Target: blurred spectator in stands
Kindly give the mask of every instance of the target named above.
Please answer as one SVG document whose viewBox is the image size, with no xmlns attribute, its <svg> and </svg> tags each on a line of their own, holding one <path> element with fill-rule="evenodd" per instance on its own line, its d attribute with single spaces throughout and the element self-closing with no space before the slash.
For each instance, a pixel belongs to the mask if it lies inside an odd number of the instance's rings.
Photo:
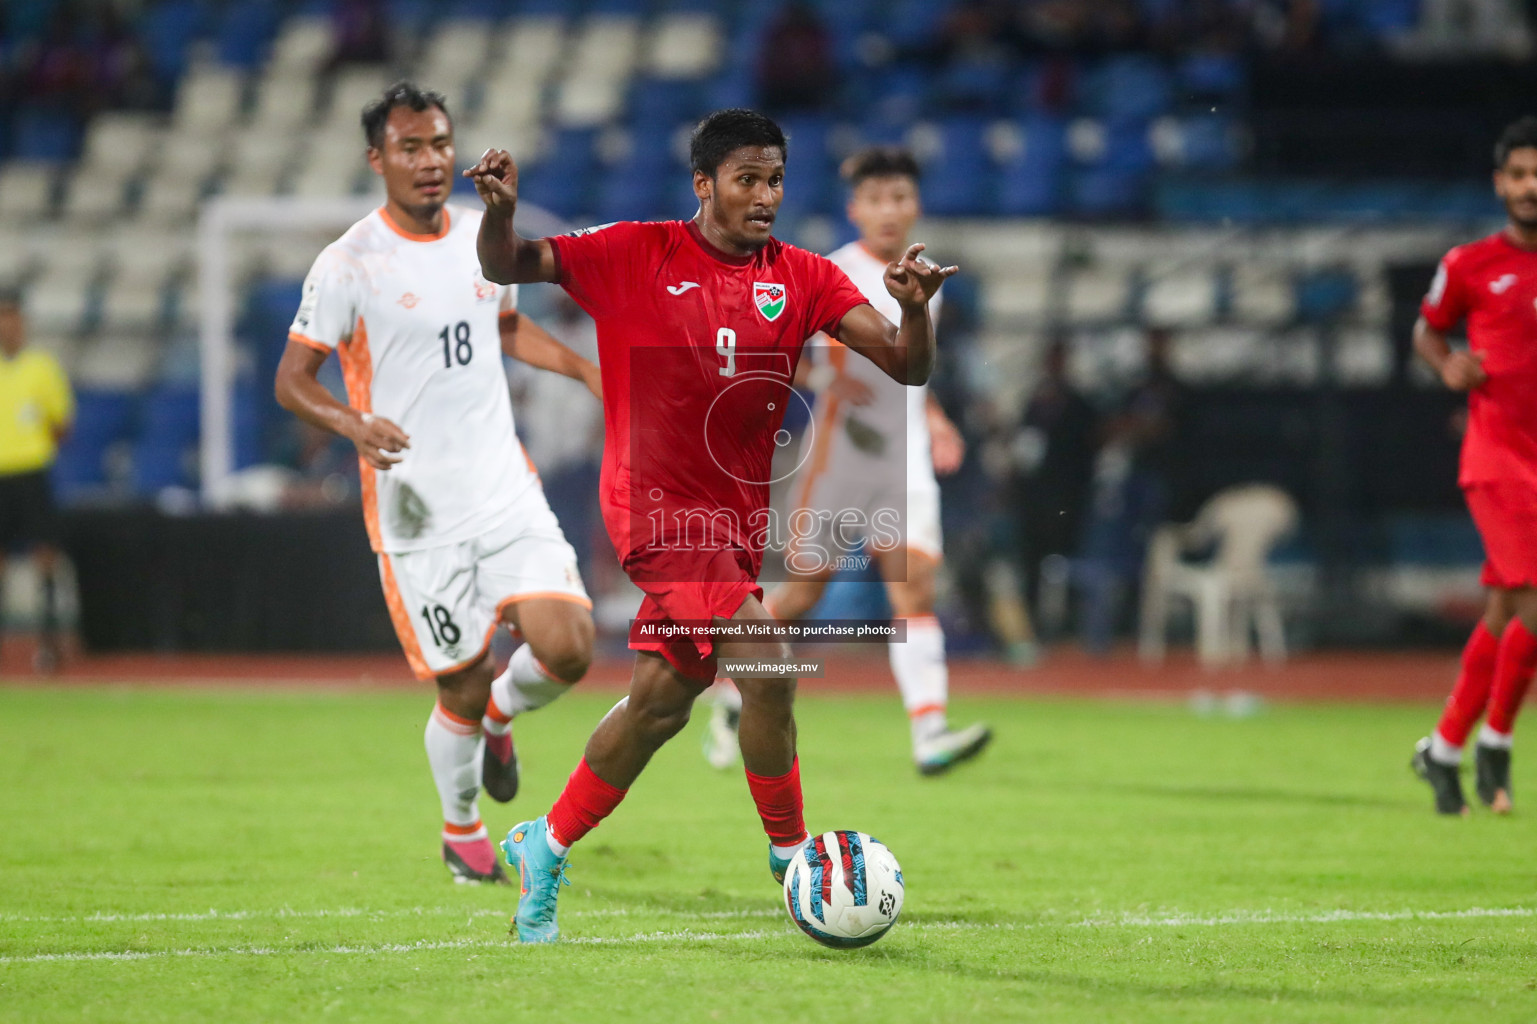
<svg viewBox="0 0 1537 1024">
<path fill-rule="evenodd" d="M 1260 48 L 1288 56 L 1303 56 L 1316 51 L 1323 41 L 1319 0 L 1257 0 L 1251 7 L 1251 35 Z"/>
<path fill-rule="evenodd" d="M 1017 549 L 1023 573 L 1025 589 L 1033 608 L 1037 597 L 1042 560 L 1051 554 L 1072 556 L 1077 549 L 1095 456 L 1096 411 L 1087 399 L 1074 387 L 1068 376 L 1069 343 L 1066 337 L 1056 337 L 1047 348 L 1040 379 L 1009 442 L 1011 471 L 1006 483 L 1007 506 L 1017 510 Z"/>
<path fill-rule="evenodd" d="M 1020 48 L 1027 53 L 1066 53 L 1085 56 L 1129 50 L 1145 44 L 1145 26 L 1141 11 L 1132 0 L 1027 0 L 1016 5 L 1013 21 L 1013 36 Z"/>
<path fill-rule="evenodd" d="M 19 57 L 20 93 L 29 101 L 72 114 L 83 114 L 91 102 L 95 73 L 90 54 L 81 42 L 74 13 L 68 5 L 59 5 L 53 12 L 42 35 L 29 44 L 23 43 Z"/>
<path fill-rule="evenodd" d="M 40 640 L 34 663 L 39 672 L 53 672 L 58 666 L 60 655 L 55 577 L 58 557 L 58 530 L 49 471 L 74 417 L 74 399 L 66 374 L 51 354 L 27 347 L 25 318 L 17 294 L 0 294 L 0 585 L 7 554 L 29 550 L 42 585 L 42 608 Z"/>
<path fill-rule="evenodd" d="M 1101 445 L 1094 461 L 1092 488 L 1079 558 L 1074 563 L 1074 575 L 1082 600 L 1080 618 L 1086 649 L 1095 654 L 1107 653 L 1114 638 L 1129 586 L 1140 578 L 1143 558 L 1152 531 L 1167 518 L 1176 469 L 1180 417 L 1186 388 L 1174 376 L 1170 362 L 1171 337 L 1166 329 L 1150 328 L 1146 335 L 1146 367 L 1142 379 L 1131 389 L 1103 426 Z"/>
<path fill-rule="evenodd" d="M 765 30 L 758 60 L 757 84 L 760 103 L 770 112 L 781 114 L 820 109 L 834 101 L 838 79 L 829 33 L 811 6 L 801 0 L 795 0 L 784 8 Z"/>
<path fill-rule="evenodd" d="M 115 5 L 106 4 L 96 8 L 94 23 L 88 34 L 88 49 L 93 76 L 91 105 L 96 108 L 105 107 L 143 109 L 155 107 L 162 100 L 146 47 Z"/>
<path fill-rule="evenodd" d="M 390 57 L 390 37 L 387 12 L 382 0 L 337 0 L 333 10 L 333 32 L 335 46 L 327 67 L 332 70 L 344 64 L 385 63 Z"/>
</svg>

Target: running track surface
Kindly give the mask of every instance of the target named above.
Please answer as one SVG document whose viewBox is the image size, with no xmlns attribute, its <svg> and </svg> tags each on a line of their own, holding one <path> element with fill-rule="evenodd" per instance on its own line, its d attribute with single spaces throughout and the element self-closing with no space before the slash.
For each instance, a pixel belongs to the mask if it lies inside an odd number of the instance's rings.
<svg viewBox="0 0 1537 1024">
<path fill-rule="evenodd" d="M 1444 699 L 1455 677 L 1456 652 L 1336 652 L 1301 655 L 1275 668 L 1257 662 L 1216 670 L 1202 669 L 1189 655 L 1176 652 L 1163 665 L 1145 666 L 1130 652 L 1094 659 L 1069 646 L 1050 649 L 1036 666 L 1021 668 L 991 659 L 955 659 L 950 663 L 952 691 L 964 695 L 1076 696 L 1183 699 L 1198 691 L 1245 691 L 1271 700 L 1436 701 Z M 370 687 L 426 687 L 412 677 L 402 657 L 392 654 L 308 655 L 141 654 L 72 655 L 56 677 L 39 677 L 30 672 L 31 643 L 25 638 L 8 637 L 0 649 L 0 684 L 53 686 L 109 683 L 144 684 Z M 801 651 L 805 655 L 827 659 L 825 678 L 802 680 L 800 692 L 887 692 L 895 688 L 884 651 L 877 647 L 853 650 Z M 597 659 L 581 686 L 618 692 L 627 686 L 632 661 L 623 655 Z"/>
</svg>

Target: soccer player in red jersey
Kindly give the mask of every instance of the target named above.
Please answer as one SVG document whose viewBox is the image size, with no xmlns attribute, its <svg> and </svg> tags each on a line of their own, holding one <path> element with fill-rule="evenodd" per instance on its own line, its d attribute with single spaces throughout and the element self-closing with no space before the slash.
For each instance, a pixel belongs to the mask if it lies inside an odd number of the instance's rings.
<svg viewBox="0 0 1537 1024">
<path fill-rule="evenodd" d="M 699 210 L 691 221 L 612 224 L 555 238 L 524 240 L 512 229 L 519 177 L 508 153 L 492 149 L 468 172 L 486 205 L 479 245 L 483 274 L 492 282 L 558 282 L 596 321 L 605 403 L 605 448 L 599 496 L 605 523 L 625 570 L 646 595 L 630 635 L 637 657 L 629 693 L 599 724 L 561 795 L 547 816 L 515 826 L 503 845 L 509 865 L 519 867 L 522 889 L 515 921 L 522 942 L 557 940 L 556 903 L 570 847 L 615 809 L 656 750 L 686 725 L 693 702 L 715 677 L 718 657 L 783 662 L 789 653 L 783 643 L 674 634 L 673 629 L 773 623 L 757 581 L 767 532 L 772 455 L 789 438 L 781 427 L 802 345 L 822 330 L 906 385 L 924 384 L 934 364 L 934 340 L 927 302 L 955 269 L 920 261 L 917 243 L 886 269 L 885 286 L 901 307 L 901 325 L 892 325 L 830 261 L 772 238 L 773 225 L 783 196 L 786 139 L 774 121 L 752 111 L 731 108 L 707 116 L 691 135 L 690 156 Z M 740 740 L 748 784 L 770 842 L 770 871 L 780 882 L 791 858 L 806 841 L 793 712 L 794 677 L 737 678 L 743 699 Z"/>
<path fill-rule="evenodd" d="M 1510 755 L 1514 720 L 1537 665 L 1537 117 L 1525 117 L 1506 128 L 1495 148 L 1494 189 L 1506 207 L 1508 222 L 1498 234 L 1452 249 L 1441 261 L 1414 329 L 1414 347 L 1449 389 L 1468 392 L 1468 425 L 1462 449 L 1459 482 L 1487 553 L 1481 581 L 1490 591 L 1484 614 L 1463 651 L 1461 670 L 1436 729 L 1418 744 L 1410 766 L 1432 787 L 1439 813 L 1467 814 L 1458 773 L 1462 749 L 1473 724 L 1488 710 L 1476 744 L 1477 794 L 1497 814 L 1511 810 Z M 1469 349 L 1452 350 L 1446 332 L 1465 319 Z"/>
</svg>

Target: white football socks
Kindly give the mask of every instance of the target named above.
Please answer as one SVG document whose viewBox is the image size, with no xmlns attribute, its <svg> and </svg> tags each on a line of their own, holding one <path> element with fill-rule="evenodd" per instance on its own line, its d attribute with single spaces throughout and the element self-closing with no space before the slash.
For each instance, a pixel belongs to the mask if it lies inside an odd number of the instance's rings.
<svg viewBox="0 0 1537 1024">
<path fill-rule="evenodd" d="M 1481 727 L 1477 741 L 1478 745 L 1498 749 L 1511 750 L 1513 745 L 1513 733 L 1499 733 L 1486 724 Z"/>
<path fill-rule="evenodd" d="M 482 741 L 480 724 L 452 715 L 440 703 L 435 706 L 426 727 L 424 739 L 430 767 L 441 801 L 445 826 L 444 839 L 459 841 L 477 837 L 472 830 L 481 824 L 478 809 L 478 797 L 482 779 Z"/>
<path fill-rule="evenodd" d="M 947 727 L 948 672 L 945 657 L 945 637 L 937 619 L 930 615 L 907 618 L 906 643 L 888 643 L 890 663 L 911 723 L 913 742 L 915 746 L 944 732 Z"/>
<path fill-rule="evenodd" d="M 491 699 L 486 718 L 494 723 L 491 730 L 494 735 L 504 734 L 511 719 L 521 713 L 541 708 L 569 690 L 571 685 L 549 674 L 535 656 L 530 645 L 525 643 L 514 652 L 505 671 L 492 682 Z"/>
<path fill-rule="evenodd" d="M 1462 747 L 1450 743 L 1441 736 L 1439 728 L 1431 731 L 1429 754 L 1430 758 L 1444 765 L 1456 765 L 1461 763 L 1462 757 Z"/>
</svg>

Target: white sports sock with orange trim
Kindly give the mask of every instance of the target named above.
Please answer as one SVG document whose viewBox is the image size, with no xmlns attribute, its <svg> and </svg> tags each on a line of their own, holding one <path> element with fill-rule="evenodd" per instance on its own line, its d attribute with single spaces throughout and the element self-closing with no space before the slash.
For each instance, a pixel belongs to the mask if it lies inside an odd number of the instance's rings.
<svg viewBox="0 0 1537 1024">
<path fill-rule="evenodd" d="M 890 663 L 910 719 L 914 746 L 943 732 L 947 727 L 948 672 L 945 656 L 945 641 L 942 629 L 934 615 L 907 618 L 906 643 L 888 643 Z"/>
<path fill-rule="evenodd" d="M 499 715 L 508 722 L 518 714 L 543 707 L 569 690 L 571 685 L 551 675 L 534 655 L 530 645 L 525 643 L 514 652 L 506 670 L 492 684 L 491 701 Z M 488 706 L 488 719 L 492 713 Z"/>
<path fill-rule="evenodd" d="M 434 708 L 426 727 L 424 739 L 431 771 L 440 796 L 445 824 L 443 838 L 448 841 L 462 841 L 485 836 L 478 811 L 478 797 L 482 780 L 482 739 L 480 723 L 459 717 L 438 704 Z"/>
<path fill-rule="evenodd" d="M 512 670 L 510 663 L 508 668 L 500 675 L 493 680 L 485 714 L 481 723 L 482 730 L 488 736 L 503 736 L 511 731 L 511 722 L 514 712 L 510 710 L 514 705 L 510 691 Z"/>
</svg>

